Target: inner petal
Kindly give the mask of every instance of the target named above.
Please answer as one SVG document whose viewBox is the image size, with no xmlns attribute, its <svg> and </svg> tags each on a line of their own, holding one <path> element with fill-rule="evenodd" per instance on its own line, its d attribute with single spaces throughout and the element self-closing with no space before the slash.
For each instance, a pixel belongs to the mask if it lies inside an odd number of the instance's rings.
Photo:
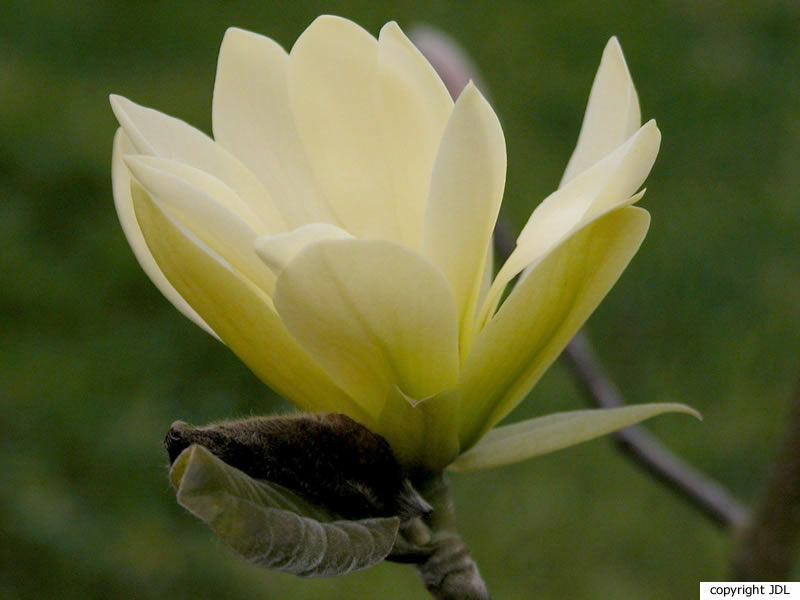
<svg viewBox="0 0 800 600">
<path fill-rule="evenodd" d="M 382 240 L 357 240 L 337 239 L 313 243 L 294 258 L 279 275 L 273 297 L 276 309 L 291 334 L 325 370 L 335 383 L 377 417 L 394 385 L 411 398 L 422 399 L 453 386 L 458 372 L 458 338 L 456 306 L 447 282 L 438 270 L 416 253 L 398 244 Z"/>
<path fill-rule="evenodd" d="M 289 103 L 287 82 L 288 54 L 281 46 L 269 38 L 231 27 L 226 33 L 220 51 L 213 100 L 213 128 L 216 141 L 235 155 L 259 178 L 269 192 L 290 228 L 295 228 L 310 222 L 337 223 L 336 219 L 320 191 L 297 131 Z"/>
<path fill-rule="evenodd" d="M 290 54 L 288 69 L 289 101 L 299 135 L 317 181 L 339 223 L 356 237 L 388 239 L 417 249 L 421 246 L 424 211 L 434 159 L 452 104 L 443 85 L 426 61 L 395 24 L 384 26 L 379 41 L 352 22 L 335 17 L 325 16 L 317 19 L 298 39 Z"/>
</svg>

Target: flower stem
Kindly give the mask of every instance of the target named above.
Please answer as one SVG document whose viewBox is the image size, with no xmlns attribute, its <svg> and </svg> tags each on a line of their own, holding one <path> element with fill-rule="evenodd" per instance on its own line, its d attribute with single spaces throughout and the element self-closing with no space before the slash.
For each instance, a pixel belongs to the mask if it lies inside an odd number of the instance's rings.
<svg viewBox="0 0 800 600">
<path fill-rule="evenodd" d="M 437 475 L 421 487 L 422 494 L 434 509 L 425 519 L 416 519 L 403 530 L 403 540 L 388 559 L 397 562 L 415 564 L 426 588 L 433 598 L 440 600 L 490 600 L 489 592 L 467 547 L 456 528 L 455 513 L 450 488 L 443 476 Z"/>
</svg>

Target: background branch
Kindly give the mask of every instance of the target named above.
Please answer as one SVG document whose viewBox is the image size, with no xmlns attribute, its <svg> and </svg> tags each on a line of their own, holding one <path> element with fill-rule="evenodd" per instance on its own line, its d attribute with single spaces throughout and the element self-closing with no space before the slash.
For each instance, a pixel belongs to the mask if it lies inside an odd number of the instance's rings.
<svg viewBox="0 0 800 600">
<path fill-rule="evenodd" d="M 635 425 L 615 432 L 612 436 L 618 448 L 654 477 L 676 492 L 719 526 L 734 527 L 742 525 L 747 517 L 747 509 L 725 488 L 672 453 L 641 426 Z M 593 350 L 586 335 L 579 331 L 567 346 L 562 357 L 587 398 L 594 405 L 601 408 L 612 408 L 626 404 L 618 388 L 605 371 Z"/>
</svg>

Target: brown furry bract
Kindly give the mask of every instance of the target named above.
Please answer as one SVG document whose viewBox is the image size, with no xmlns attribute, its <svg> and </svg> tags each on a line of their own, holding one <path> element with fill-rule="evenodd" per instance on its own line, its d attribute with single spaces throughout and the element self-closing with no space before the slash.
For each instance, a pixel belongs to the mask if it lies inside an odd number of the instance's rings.
<svg viewBox="0 0 800 600">
<path fill-rule="evenodd" d="M 385 439 L 343 414 L 324 413 L 274 417 L 257 417 L 197 427 L 181 421 L 173 423 L 164 441 L 171 465 L 183 450 L 192 444 L 202 445 L 223 461 L 256 479 L 266 480 L 288 488 L 312 502 L 348 519 L 397 516 L 406 521 L 429 512 L 431 508 L 412 486 Z"/>
</svg>

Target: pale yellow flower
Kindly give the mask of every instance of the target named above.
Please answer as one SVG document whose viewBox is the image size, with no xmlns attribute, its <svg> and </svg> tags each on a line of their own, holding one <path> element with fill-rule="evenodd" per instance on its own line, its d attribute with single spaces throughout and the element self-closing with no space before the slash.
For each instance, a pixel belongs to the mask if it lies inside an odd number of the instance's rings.
<svg viewBox="0 0 800 600">
<path fill-rule="evenodd" d="M 656 157 L 661 136 L 653 120 L 641 127 L 638 100 L 617 41 L 609 41 L 593 88 L 578 143 L 559 189 L 539 204 L 519 237 L 516 248 L 492 282 L 491 237 L 503 194 L 506 166 L 505 142 L 499 121 L 482 94 L 469 84 L 454 104 L 436 73 L 394 22 L 383 27 L 377 40 L 349 20 L 327 16 L 315 20 L 288 53 L 268 38 L 237 29 L 228 29 L 220 52 L 213 102 L 213 139 L 181 121 L 115 96 L 111 103 L 121 126 L 114 141 L 113 192 L 122 227 L 144 271 L 181 312 L 232 349 L 268 386 L 303 410 L 344 412 L 385 437 L 404 464 L 440 470 L 462 455 L 454 467 L 488 467 L 580 441 L 677 406 L 651 405 L 598 413 L 569 413 L 492 432 L 484 442 L 463 455 L 520 402 L 613 285 L 641 244 L 649 223 L 649 213 L 633 206 Z M 506 300 L 499 304 L 506 286 L 521 272 L 522 277 Z"/>
</svg>

